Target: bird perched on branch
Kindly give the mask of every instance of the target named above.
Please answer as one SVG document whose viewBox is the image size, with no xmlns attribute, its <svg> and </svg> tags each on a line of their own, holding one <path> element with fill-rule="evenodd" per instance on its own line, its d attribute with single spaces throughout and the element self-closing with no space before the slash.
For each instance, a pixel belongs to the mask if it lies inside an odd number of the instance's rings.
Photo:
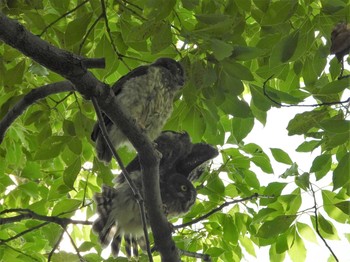
<svg viewBox="0 0 350 262">
<path fill-rule="evenodd" d="M 112 255 L 117 258 L 119 251 L 122 238 L 124 236 L 126 244 L 126 252 L 128 257 L 132 256 L 130 245 L 133 244 L 133 255 L 138 256 L 137 245 L 139 244 L 144 250 L 144 239 L 143 226 L 139 207 L 134 195 L 128 183 L 124 181 L 113 188 L 105 185 L 102 188 L 102 193 L 96 193 L 94 199 L 97 205 L 97 212 L 99 215 L 98 219 L 93 223 L 93 232 L 97 233 L 102 246 L 105 247 L 112 241 L 111 245 Z M 195 203 L 196 195 L 196 191 L 193 185 L 183 176 L 177 173 L 173 173 L 160 179 L 161 196 L 165 213 L 169 218 L 176 217 L 188 212 L 191 206 Z M 142 175 L 141 171 L 135 171 L 129 174 L 131 178 L 139 191 L 143 193 L 142 182 Z M 149 221 L 147 221 L 147 228 L 149 228 Z"/>
<path fill-rule="evenodd" d="M 342 63 L 342 68 L 341 75 L 342 75 L 344 68 L 343 61 L 343 57 L 349 53 L 350 51 L 350 25 L 345 24 L 347 23 L 342 22 L 337 24 L 332 31 L 331 36 L 331 45 L 330 50 L 331 54 L 335 54 L 338 60 L 338 61 Z"/>
<path fill-rule="evenodd" d="M 342 60 L 344 56 L 350 52 L 350 25 L 345 24 L 347 23 L 342 22 L 342 23 L 337 24 L 332 31 L 331 36 L 331 49 L 330 47 L 331 54 L 335 54 L 339 62 L 340 61 Z"/>
<path fill-rule="evenodd" d="M 180 63 L 170 58 L 160 58 L 153 63 L 149 65 L 137 67 L 126 75 L 119 79 L 112 87 L 117 99 L 118 103 L 130 117 L 132 117 L 140 127 L 144 130 L 152 141 L 160 134 L 161 130 L 173 111 L 173 100 L 178 90 L 184 85 L 185 79 L 184 71 Z M 97 158 L 107 164 L 111 161 L 112 155 L 111 151 L 102 135 L 102 132 L 99 126 L 99 122 L 97 122 L 94 127 L 91 138 L 96 144 Z M 116 149 L 124 145 L 130 145 L 128 140 L 119 127 L 114 124 L 105 114 L 103 118 L 109 137 Z"/>
<path fill-rule="evenodd" d="M 179 216 L 189 211 L 195 201 L 196 195 L 196 191 L 189 179 L 194 177 L 193 174 L 199 175 L 203 173 L 202 165 L 207 162 L 218 154 L 217 150 L 213 147 L 204 143 L 193 144 L 188 134 L 169 131 L 165 131 L 156 139 L 157 149 L 162 155 L 159 168 L 161 197 L 164 206 L 164 210 L 168 218 Z M 118 184 L 113 188 L 106 186 L 102 186 L 102 193 L 96 193 L 94 197 L 97 207 L 97 212 L 99 216 L 93 225 L 93 230 L 98 236 L 103 247 L 105 247 L 111 242 L 112 255 L 116 257 L 118 255 L 122 238 L 124 235 L 126 253 L 129 258 L 132 252 L 134 256 L 138 256 L 138 244 L 145 251 L 145 244 L 143 234 L 142 222 L 138 205 L 134 195 L 128 184 L 121 174 L 114 181 Z M 141 167 L 137 156 L 126 168 L 136 187 L 143 193 Z"/>
</svg>

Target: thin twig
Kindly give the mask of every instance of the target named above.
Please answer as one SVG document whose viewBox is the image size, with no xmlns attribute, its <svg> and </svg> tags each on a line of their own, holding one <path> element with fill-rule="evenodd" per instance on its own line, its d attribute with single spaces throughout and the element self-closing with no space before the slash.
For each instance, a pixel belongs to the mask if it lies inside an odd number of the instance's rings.
<svg viewBox="0 0 350 262">
<path fill-rule="evenodd" d="M 117 55 L 119 60 L 130 70 L 129 66 L 127 65 L 123 59 L 124 56 L 120 53 L 119 52 L 117 49 L 112 36 L 108 21 L 106 9 L 105 3 L 104 1 L 106 0 L 101 0 L 102 14 L 104 18 L 106 28 L 107 32 L 108 37 L 109 36 L 111 43 L 112 47 L 114 51 Z"/>
<path fill-rule="evenodd" d="M 41 37 L 48 29 L 49 28 L 54 24 L 58 22 L 58 21 L 72 13 L 88 2 L 90 1 L 88 0 L 86 0 L 84 1 L 71 10 L 65 13 L 45 27 L 41 34 L 39 34 L 39 37 Z"/>
<path fill-rule="evenodd" d="M 35 261 L 41 262 L 40 261 L 42 260 L 37 259 L 34 257 L 25 253 L 20 250 L 13 247 L 7 244 L 4 244 L 5 246 L 15 251 L 16 252 L 20 253 L 22 255 L 32 259 Z"/>
<path fill-rule="evenodd" d="M 14 236 L 7 239 L 0 239 L 0 245 L 11 241 L 20 237 L 26 234 L 42 227 L 48 224 L 49 224 L 49 222 L 45 222 L 45 223 L 40 224 L 29 229 L 25 230 L 20 233 L 19 233 Z"/>
<path fill-rule="evenodd" d="M 255 198 L 262 197 L 266 198 L 270 198 L 272 196 L 263 196 L 256 193 L 248 197 L 240 199 L 227 202 L 225 202 L 219 206 L 220 207 L 215 208 L 206 214 L 201 216 L 186 223 L 179 225 L 174 226 L 174 229 L 177 229 L 192 225 L 201 221 L 207 218 L 213 214 L 221 210 L 225 207 L 236 203 L 243 202 L 249 200 L 251 200 Z"/>
<path fill-rule="evenodd" d="M 310 188 L 313 196 L 314 203 L 314 207 L 315 223 L 315 229 L 317 234 L 321 239 L 323 241 L 325 245 L 333 256 L 334 258 L 337 262 L 339 261 L 337 257 L 332 249 L 328 244 L 327 242 L 321 234 L 319 230 L 318 217 L 317 204 L 316 200 L 315 191 L 313 189 L 312 184 L 310 184 Z"/>
<path fill-rule="evenodd" d="M 133 14 L 137 17 L 144 21 L 147 21 L 147 19 L 143 17 L 143 16 L 139 14 L 135 11 L 127 6 L 123 3 L 121 1 L 117 0 L 117 2 L 121 5 L 127 10 Z M 128 3 L 129 4 L 132 6 L 136 6 L 135 5 Z M 139 7 L 138 9 L 140 10 Z M 125 0 L 124 2 L 126 2 Z M 142 12 L 142 9 L 141 10 Z"/>
<path fill-rule="evenodd" d="M 48 262 L 52 261 L 51 260 L 52 255 L 53 257 L 54 252 L 58 247 L 62 239 L 65 232 L 63 229 L 58 239 L 50 252 L 48 256 Z"/>
<path fill-rule="evenodd" d="M 19 208 L 17 209 L 7 209 L 0 212 L 0 215 L 7 213 L 11 213 L 14 212 L 21 214 L 20 215 L 12 217 L 4 218 L 0 218 L 0 225 L 5 224 L 11 223 L 18 222 L 25 219 L 34 219 L 42 221 L 45 221 L 49 223 L 53 223 L 58 224 L 62 226 L 66 226 L 68 224 L 77 224 L 88 225 L 92 225 L 92 221 L 87 221 L 75 220 L 68 218 L 56 216 L 47 216 L 38 214 L 33 211 L 29 209 L 23 209 Z M 69 211 L 68 213 L 75 212 L 73 211 Z"/>
<path fill-rule="evenodd" d="M 211 258 L 208 254 L 204 254 L 193 252 L 188 251 L 179 249 L 180 256 L 181 255 L 183 255 L 189 257 L 198 258 L 205 262 L 211 262 Z"/>
<path fill-rule="evenodd" d="M 79 46 L 78 53 L 79 54 L 81 54 L 81 51 L 83 46 L 89 35 L 100 19 L 103 18 L 103 14 L 100 14 L 100 15 L 94 22 L 87 31 L 82 41 Z"/>
<path fill-rule="evenodd" d="M 81 256 L 80 252 L 73 239 L 67 230 L 65 226 L 63 229 L 70 239 L 71 243 L 75 250 L 77 255 L 78 256 L 80 261 L 83 262 L 87 261 Z"/>
<path fill-rule="evenodd" d="M 103 137 L 105 140 L 114 157 L 117 161 L 119 165 L 123 175 L 125 179 L 128 183 L 130 187 L 139 206 L 142 222 L 145 240 L 147 249 L 147 253 L 150 261 L 153 261 L 152 254 L 150 247 L 150 244 L 148 236 L 147 223 L 143 198 L 138 189 L 135 185 L 121 160 L 109 138 L 108 134 L 103 118 L 102 114 L 95 97 L 92 97 L 92 102 L 96 112 L 98 118 L 99 124 Z"/>
<path fill-rule="evenodd" d="M 267 82 L 275 75 L 271 75 L 263 84 L 263 92 L 266 97 L 272 102 L 279 106 L 284 107 L 314 107 L 327 106 L 341 104 L 345 104 L 350 102 L 350 97 L 347 99 L 343 101 L 339 101 L 325 102 L 313 104 L 284 104 L 279 102 L 275 100 L 267 93 L 266 88 L 266 86 Z"/>
</svg>

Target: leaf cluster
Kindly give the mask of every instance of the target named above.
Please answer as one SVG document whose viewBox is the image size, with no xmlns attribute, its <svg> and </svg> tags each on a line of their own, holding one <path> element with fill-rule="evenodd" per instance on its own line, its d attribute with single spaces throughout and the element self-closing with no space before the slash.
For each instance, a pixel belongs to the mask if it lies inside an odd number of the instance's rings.
<svg viewBox="0 0 350 262">
<path fill-rule="evenodd" d="M 193 142 L 205 141 L 221 148 L 221 160 L 196 183 L 199 197 L 193 209 L 177 223 L 186 223 L 234 199 L 240 199 L 256 193 L 264 197 L 227 206 L 199 223 L 176 230 L 173 237 L 178 247 L 184 250 L 209 254 L 213 261 L 239 261 L 246 257 L 258 255 L 258 248 L 268 247 L 270 261 L 282 261 L 288 256 L 294 261 L 304 261 L 307 256 L 307 243 L 350 238 L 337 225 L 347 224 L 350 216 L 349 136 L 350 128 L 348 104 L 314 107 L 296 115 L 288 122 L 288 136 L 300 135 L 304 141 L 295 149 L 299 154 L 313 153 L 310 170 L 300 170 L 289 154 L 290 148 L 263 148 L 258 144 L 244 142 L 258 121 L 265 125 L 268 121 L 269 110 L 280 107 L 267 98 L 263 88 L 265 80 L 274 75 L 266 84 L 266 93 L 282 105 L 303 105 L 311 101 L 323 103 L 345 100 L 350 85 L 348 77 L 337 81 L 341 66 L 335 57 L 329 57 L 331 31 L 335 24 L 350 17 L 350 8 L 346 0 L 292 1 L 249 0 L 245 1 L 223 0 L 216 1 L 198 0 L 143 1 L 139 0 L 88 1 L 48 0 L 22 1 L 0 1 L 0 10 L 8 16 L 17 20 L 33 33 L 56 46 L 85 57 L 106 59 L 106 68 L 90 70 L 102 81 L 112 84 L 131 69 L 160 57 L 173 57 L 182 63 L 186 71 L 187 83 L 174 105 L 174 111 L 164 129 L 188 131 Z M 41 215 L 72 217 L 77 213 L 92 221 L 95 210 L 92 200 L 93 193 L 99 192 L 102 184 L 112 185 L 116 163 L 107 168 L 96 160 L 90 135 L 96 117 L 92 104 L 77 93 L 70 92 L 52 95 L 33 104 L 12 124 L 0 146 L 0 211 L 15 208 L 27 208 Z M 0 120 L 31 90 L 64 79 L 4 43 L 0 43 Z M 0 261 L 46 261 L 50 253 L 60 242 L 64 230 L 58 225 L 34 220 L 23 220 L 15 223 L 0 225 Z M 88 225 L 73 226 L 68 230 L 78 249 L 71 251 L 56 251 L 51 258 L 55 261 L 78 260 L 77 250 L 86 261 L 100 261 L 102 250 Z M 272 181 L 266 182 L 266 176 L 273 176 L 276 163 L 285 164 L 286 170 L 280 177 L 274 176 Z M 119 153 L 126 164 L 135 155 L 122 148 Z M 30 231 L 11 241 L 5 241 L 27 230 Z M 116 261 L 127 261 L 123 257 Z M 194 258 L 183 258 L 190 262 Z"/>
</svg>

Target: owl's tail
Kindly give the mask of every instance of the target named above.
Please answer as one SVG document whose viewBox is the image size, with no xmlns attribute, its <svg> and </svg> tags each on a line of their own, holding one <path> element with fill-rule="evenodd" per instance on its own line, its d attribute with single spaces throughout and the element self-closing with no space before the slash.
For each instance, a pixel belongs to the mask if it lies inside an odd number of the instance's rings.
<svg viewBox="0 0 350 262">
<path fill-rule="evenodd" d="M 99 216 L 94 222 L 92 228 L 93 232 L 97 234 L 100 242 L 103 247 L 106 247 L 111 241 L 117 230 L 115 223 L 114 217 L 111 217 L 112 213 L 111 214 L 113 203 L 113 199 L 116 195 L 115 189 L 104 185 L 102 188 L 102 193 L 97 193 L 93 196 L 97 206 L 97 212 Z"/>
</svg>

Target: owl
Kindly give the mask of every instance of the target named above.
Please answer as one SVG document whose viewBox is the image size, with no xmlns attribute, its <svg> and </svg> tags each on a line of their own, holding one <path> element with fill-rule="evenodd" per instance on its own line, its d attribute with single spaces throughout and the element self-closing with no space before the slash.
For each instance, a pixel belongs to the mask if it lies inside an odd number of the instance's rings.
<svg viewBox="0 0 350 262">
<path fill-rule="evenodd" d="M 114 188 L 103 185 L 101 193 L 96 193 L 94 197 L 97 207 L 97 212 L 99 216 L 93 224 L 92 231 L 97 234 L 102 247 L 107 247 L 111 242 L 111 249 L 113 257 L 117 257 L 119 252 L 122 238 L 124 235 L 125 241 L 126 256 L 131 257 L 131 245 L 134 256 L 138 256 L 138 245 L 145 249 L 143 228 L 139 206 L 131 189 L 126 181 L 117 184 Z M 177 217 L 189 211 L 191 207 L 195 202 L 196 196 L 196 191 L 193 185 L 182 175 L 178 173 L 172 173 L 165 177 L 163 175 L 160 179 L 160 184 L 161 196 L 165 213 L 168 218 Z M 143 192 L 142 183 L 142 175 L 141 171 L 134 171 L 129 174 L 135 185 L 139 190 L 139 192 Z M 149 230 L 149 221 L 147 221 L 147 227 Z"/>
<path fill-rule="evenodd" d="M 338 60 L 338 61 L 342 61 L 344 56 L 348 54 L 350 50 L 350 26 L 343 22 L 336 25 L 333 29 L 331 33 L 331 45 L 330 50 L 331 54 L 335 54 Z"/>
<path fill-rule="evenodd" d="M 173 100 L 179 89 L 181 89 L 185 82 L 185 75 L 182 66 L 176 61 L 170 58 L 160 58 L 150 65 L 142 66 L 136 68 L 118 80 L 112 87 L 118 103 L 129 116 L 133 118 L 136 122 L 145 132 L 152 141 L 160 134 L 161 130 L 173 111 Z M 107 165 L 111 160 L 112 154 L 107 144 L 102 135 L 98 121 L 94 127 L 90 138 L 94 141 L 98 159 Z M 124 145 L 131 146 L 127 138 L 120 129 L 104 114 L 103 119 L 109 136 L 115 148 L 117 149 Z"/>
<path fill-rule="evenodd" d="M 215 148 L 208 144 L 203 143 L 193 144 L 187 132 L 163 131 L 159 137 L 155 140 L 156 148 L 162 155 L 159 167 L 161 197 L 164 206 L 164 210 L 168 218 L 179 216 L 187 212 L 195 202 L 196 195 L 196 191 L 189 179 L 198 178 L 203 172 L 203 165 L 219 153 Z M 145 242 L 143 236 L 143 229 L 138 205 L 130 188 L 125 180 L 123 175 L 119 175 L 115 180 L 116 184 L 115 189 L 104 185 L 102 188 L 102 193 L 95 194 L 94 198 L 97 205 L 97 212 L 99 216 L 93 225 L 93 230 L 98 236 L 103 247 L 107 246 L 111 241 L 112 255 L 118 256 L 121 240 L 124 235 L 126 253 L 130 257 L 132 248 L 134 257 L 138 255 L 137 247 L 139 244 L 144 251 L 145 249 Z M 141 168 L 137 155 L 128 165 L 126 168 L 137 188 L 142 192 L 142 177 Z"/>
</svg>

